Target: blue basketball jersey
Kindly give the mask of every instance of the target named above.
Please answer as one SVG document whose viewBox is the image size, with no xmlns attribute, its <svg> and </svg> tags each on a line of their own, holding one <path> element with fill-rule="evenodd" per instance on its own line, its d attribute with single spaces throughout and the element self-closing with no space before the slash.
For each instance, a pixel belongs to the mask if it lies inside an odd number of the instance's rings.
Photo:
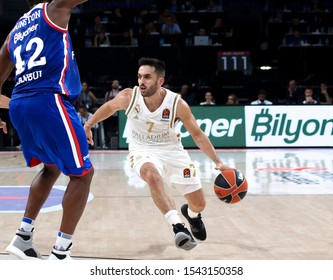
<svg viewBox="0 0 333 280">
<path fill-rule="evenodd" d="M 67 29 L 62 28 L 52 23 L 47 14 L 47 3 L 42 3 L 37 5 L 19 19 L 10 34 L 8 46 L 8 50 L 15 67 L 15 73 L 16 83 L 12 93 L 13 100 L 30 96 L 41 93 L 48 93 L 52 94 L 57 93 L 64 94 L 71 100 L 77 99 L 81 90 L 81 84 L 78 67 L 75 59 L 71 40 Z"/>
<path fill-rule="evenodd" d="M 9 109 L 10 119 L 20 138 L 22 150 L 28 166 L 33 166 L 43 163 L 47 165 L 56 165 L 65 175 L 74 176 L 83 176 L 93 168 L 89 156 L 89 151 L 85 133 L 72 102 L 79 96 L 81 89 L 81 83 L 77 66 L 73 53 L 71 41 L 67 29 L 61 28 L 52 23 L 47 14 L 47 3 L 42 3 L 37 5 L 18 20 L 9 37 L 8 47 L 16 72 L 16 83 L 12 93 Z"/>
</svg>

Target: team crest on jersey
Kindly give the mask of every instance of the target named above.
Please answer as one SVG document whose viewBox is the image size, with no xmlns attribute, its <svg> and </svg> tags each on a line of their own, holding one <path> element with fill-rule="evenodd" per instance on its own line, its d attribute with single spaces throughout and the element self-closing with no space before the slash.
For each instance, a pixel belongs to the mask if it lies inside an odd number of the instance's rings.
<svg viewBox="0 0 333 280">
<path fill-rule="evenodd" d="M 187 168 L 183 170 L 183 174 L 184 178 L 190 178 L 191 176 L 190 170 L 191 169 Z"/>
<path fill-rule="evenodd" d="M 135 112 L 138 114 L 140 111 L 140 104 L 136 104 L 134 108 Z"/>
<path fill-rule="evenodd" d="M 162 117 L 162 119 L 166 120 L 164 119 L 169 119 L 170 115 L 170 110 L 166 108 L 163 110 Z"/>
</svg>

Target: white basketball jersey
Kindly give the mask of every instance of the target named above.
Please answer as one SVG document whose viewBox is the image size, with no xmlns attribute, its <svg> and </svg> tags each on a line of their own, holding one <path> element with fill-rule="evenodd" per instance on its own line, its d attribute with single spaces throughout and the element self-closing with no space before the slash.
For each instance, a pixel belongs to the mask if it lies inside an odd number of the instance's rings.
<svg viewBox="0 0 333 280">
<path fill-rule="evenodd" d="M 134 87 L 130 104 L 126 111 L 127 120 L 129 151 L 138 150 L 150 150 L 150 149 L 166 151 L 173 151 L 182 150 L 183 146 L 181 143 L 180 133 L 174 129 L 177 123 L 176 116 L 176 110 L 180 95 L 165 88 L 166 94 L 162 104 L 158 109 L 152 112 L 148 109 L 141 94 L 139 87 Z"/>
</svg>

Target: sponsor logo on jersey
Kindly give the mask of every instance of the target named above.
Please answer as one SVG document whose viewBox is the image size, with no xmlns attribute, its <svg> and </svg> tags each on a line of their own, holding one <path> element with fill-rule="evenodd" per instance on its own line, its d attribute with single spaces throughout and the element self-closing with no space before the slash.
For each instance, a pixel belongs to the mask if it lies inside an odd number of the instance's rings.
<svg viewBox="0 0 333 280">
<path fill-rule="evenodd" d="M 184 178 L 190 178 L 191 176 L 190 170 L 191 169 L 187 168 L 183 170 L 183 174 Z"/>
<path fill-rule="evenodd" d="M 162 113 L 162 119 L 166 120 L 167 118 L 167 121 L 170 117 L 170 110 L 166 108 L 165 108 Z"/>
</svg>

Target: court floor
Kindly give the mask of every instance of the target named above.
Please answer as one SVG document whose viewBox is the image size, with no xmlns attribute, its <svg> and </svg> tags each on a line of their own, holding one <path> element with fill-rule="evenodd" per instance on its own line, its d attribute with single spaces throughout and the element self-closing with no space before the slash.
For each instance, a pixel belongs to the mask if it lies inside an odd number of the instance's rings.
<svg viewBox="0 0 333 280">
<path fill-rule="evenodd" d="M 234 149 L 218 150 L 219 155 L 229 166 L 238 168 L 248 178 L 249 190 L 244 200 L 237 204 L 229 205 L 216 198 L 213 189 L 214 180 L 218 173 L 210 160 L 198 150 L 189 151 L 199 170 L 207 200 L 207 207 L 202 214 L 206 227 L 208 236 L 206 241 L 199 243 L 197 247 L 188 252 L 179 249 L 174 245 L 173 232 L 151 199 L 148 187 L 129 168 L 127 151 L 91 151 L 91 159 L 95 167 L 95 171 L 88 203 L 75 235 L 72 253 L 73 258 L 105 259 L 189 260 L 193 259 L 244 260 L 333 260 L 333 149 Z M 21 152 L 2 152 L 0 164 L 0 259 L 16 259 L 6 253 L 5 249 L 19 225 L 27 198 L 28 186 L 40 167 L 30 168 L 26 167 Z M 61 175 L 35 224 L 35 243 L 43 255 L 48 255 L 54 243 L 61 217 L 61 198 L 68 179 Z M 173 189 L 168 189 L 175 199 L 178 210 L 185 201 L 183 197 Z"/>
</svg>

